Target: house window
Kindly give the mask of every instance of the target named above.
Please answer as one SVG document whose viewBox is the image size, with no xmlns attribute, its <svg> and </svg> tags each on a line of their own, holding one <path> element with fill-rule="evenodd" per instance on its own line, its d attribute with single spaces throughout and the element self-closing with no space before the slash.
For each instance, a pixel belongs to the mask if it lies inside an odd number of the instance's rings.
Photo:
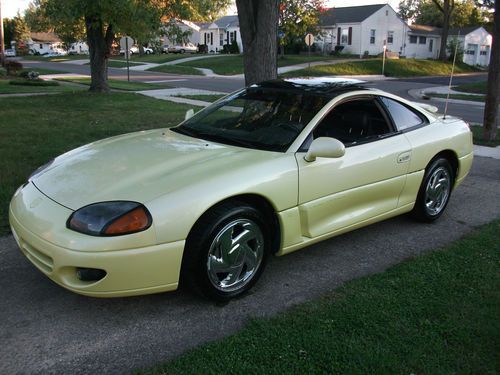
<svg viewBox="0 0 500 375">
<path fill-rule="evenodd" d="M 426 44 L 426 37 L 420 36 L 419 39 L 419 44 Z"/>
<path fill-rule="evenodd" d="M 487 55 L 487 51 L 480 51 L 480 55 L 485 56 Z"/>
<path fill-rule="evenodd" d="M 416 44 L 417 42 L 417 36 L 411 35 L 410 35 L 409 39 L 409 43 L 412 44 Z"/>
<path fill-rule="evenodd" d="M 207 33 L 204 33 L 204 44 L 207 45 Z"/>
<path fill-rule="evenodd" d="M 42 49 L 43 49 L 43 44 L 39 44 L 39 48 Z"/>
<path fill-rule="evenodd" d="M 393 44 L 394 31 L 388 31 L 387 36 L 387 44 Z"/>
<path fill-rule="evenodd" d="M 213 32 L 211 32 L 210 35 L 210 44 L 213 45 Z"/>
<path fill-rule="evenodd" d="M 385 13 L 386 16 L 388 16 L 388 10 L 386 10 Z"/>
<path fill-rule="evenodd" d="M 231 44 L 235 39 L 235 34 L 237 33 L 233 32 L 230 32 L 230 38 Z"/>
<path fill-rule="evenodd" d="M 348 29 L 342 29 L 341 38 L 341 43 L 343 44 L 347 44 L 348 42 Z"/>
<path fill-rule="evenodd" d="M 223 46 L 223 43 L 224 35 L 225 34 L 221 33 L 219 35 L 219 40 L 220 46 Z"/>
<path fill-rule="evenodd" d="M 433 41 L 435 40 L 431 39 L 429 41 L 429 52 L 432 52 L 433 50 Z"/>
<path fill-rule="evenodd" d="M 376 31 L 375 29 L 371 29 L 370 32 L 370 44 L 375 44 L 375 35 Z"/>
</svg>

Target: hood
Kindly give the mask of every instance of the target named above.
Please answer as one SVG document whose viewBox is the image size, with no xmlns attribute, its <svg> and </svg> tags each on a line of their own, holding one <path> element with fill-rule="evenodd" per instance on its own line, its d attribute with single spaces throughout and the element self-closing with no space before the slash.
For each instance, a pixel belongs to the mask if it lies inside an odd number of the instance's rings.
<svg viewBox="0 0 500 375">
<path fill-rule="evenodd" d="M 186 136 L 167 130 L 152 130 L 118 136 L 89 144 L 57 157 L 47 168 L 32 178 L 34 185 L 43 193 L 63 206 L 75 210 L 92 203 L 113 200 L 127 200 L 145 203 L 157 197 L 191 184 L 198 183 L 204 179 L 214 178 L 217 174 L 230 168 L 237 168 L 257 162 L 269 157 L 276 153 L 248 149 L 214 143 Z"/>
</svg>

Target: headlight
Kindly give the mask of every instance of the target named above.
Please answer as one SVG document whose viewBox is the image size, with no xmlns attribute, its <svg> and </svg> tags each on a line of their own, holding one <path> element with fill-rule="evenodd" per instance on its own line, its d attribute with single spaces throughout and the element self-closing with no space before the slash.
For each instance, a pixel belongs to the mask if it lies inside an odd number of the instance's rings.
<svg viewBox="0 0 500 375">
<path fill-rule="evenodd" d="M 112 236 L 128 234 L 139 232 L 148 229 L 152 223 L 152 219 L 148 210 L 141 203 L 126 201 L 111 201 L 92 204 L 84 207 L 74 212 L 67 221 L 67 227 L 78 232 L 95 236 Z"/>
</svg>

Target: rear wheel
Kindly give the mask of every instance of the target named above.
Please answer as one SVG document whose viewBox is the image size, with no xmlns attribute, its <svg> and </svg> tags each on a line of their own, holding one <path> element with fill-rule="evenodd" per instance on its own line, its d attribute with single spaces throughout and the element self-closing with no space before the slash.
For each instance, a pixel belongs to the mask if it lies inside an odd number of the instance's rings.
<svg viewBox="0 0 500 375">
<path fill-rule="evenodd" d="M 448 160 L 440 157 L 431 162 L 427 169 L 418 194 L 416 203 L 413 212 L 414 217 L 420 220 L 430 222 L 439 218 L 444 211 L 449 201 L 454 180 L 454 173 Z"/>
<path fill-rule="evenodd" d="M 216 300 L 228 300 L 244 293 L 254 285 L 262 273 L 266 263 L 270 243 L 263 216 L 258 210 L 244 203 L 231 202 L 222 204 L 206 213 L 194 227 L 187 240 L 182 272 L 183 280 L 203 295 Z"/>
</svg>

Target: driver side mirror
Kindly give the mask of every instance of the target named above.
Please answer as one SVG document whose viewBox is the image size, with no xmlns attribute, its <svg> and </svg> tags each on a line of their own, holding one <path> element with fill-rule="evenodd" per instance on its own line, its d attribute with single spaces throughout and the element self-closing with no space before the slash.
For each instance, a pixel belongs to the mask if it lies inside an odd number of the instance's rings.
<svg viewBox="0 0 500 375">
<path fill-rule="evenodd" d="M 187 110 L 185 114 L 185 119 L 183 120 L 187 120 L 194 116 L 194 110 L 192 109 L 188 109 L 190 110 Z"/>
<path fill-rule="evenodd" d="M 320 137 L 313 140 L 304 158 L 308 162 L 315 161 L 317 157 L 334 158 L 339 158 L 345 155 L 345 145 L 341 142 L 334 138 L 324 137 Z"/>
</svg>

